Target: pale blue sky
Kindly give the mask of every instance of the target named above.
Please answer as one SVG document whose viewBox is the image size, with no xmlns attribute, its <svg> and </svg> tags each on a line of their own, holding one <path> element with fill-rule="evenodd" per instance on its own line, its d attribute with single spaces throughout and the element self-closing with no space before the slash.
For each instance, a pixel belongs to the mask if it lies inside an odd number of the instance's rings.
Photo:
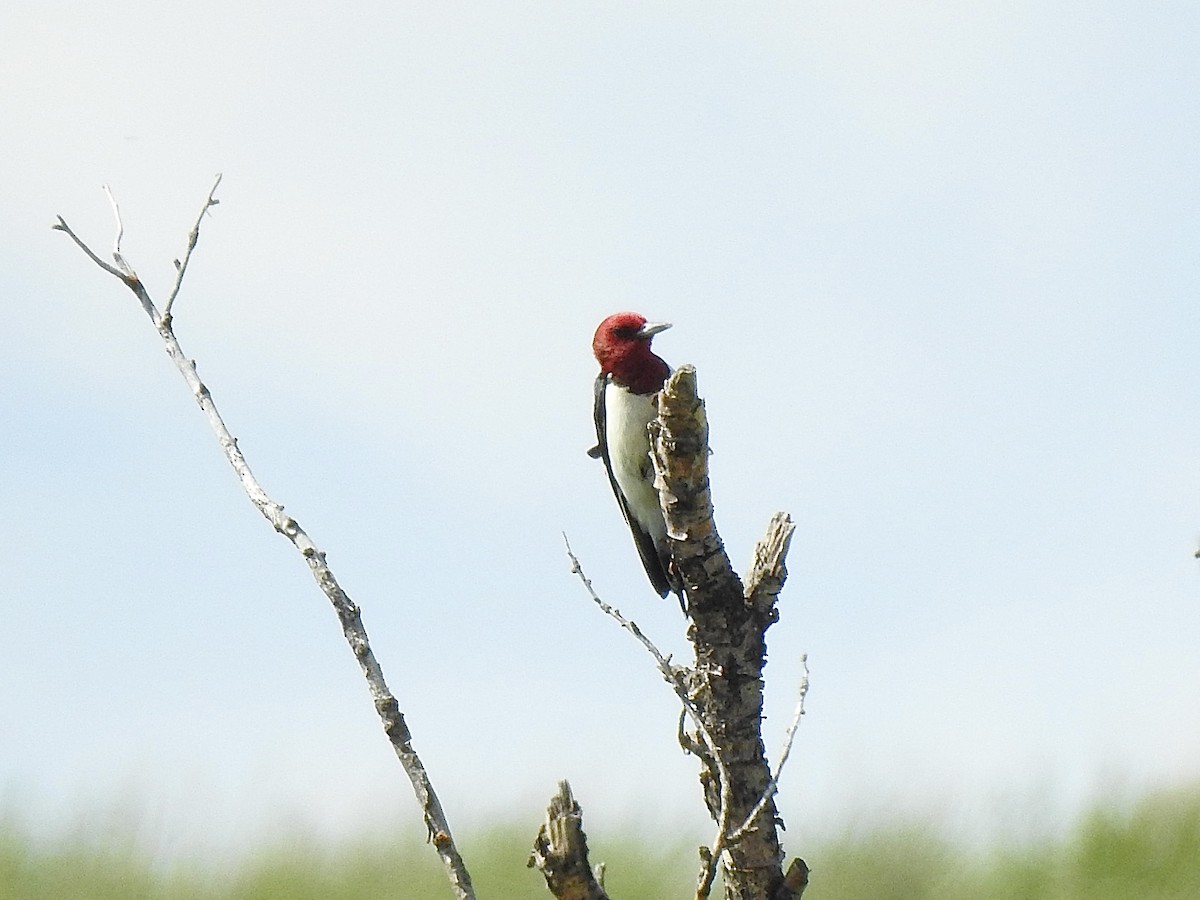
<svg viewBox="0 0 1200 900">
<path fill-rule="evenodd" d="M 1200 778 L 1200 394 L 1200 276 L 1200 9 L 1194 3 L 748 4 L 702 11 L 664 3 L 320 6 L 53 2 L 2 15 L 3 213 L 0 217 L 2 479 L 0 793 L 38 823 L 121 806 L 168 852 L 217 846 L 288 820 L 337 836 L 365 821 L 419 834 L 420 818 L 332 614 L 298 557 L 249 506 L 134 298 L 48 227 L 59 212 L 100 249 L 112 241 L 106 182 L 125 210 L 125 254 L 161 298 L 214 172 L 226 175 L 176 311 L 176 327 L 265 487 L 308 529 L 357 603 L 453 823 L 536 819 L 557 778 L 571 777 L 597 837 L 630 821 L 638 798 L 706 835 L 693 764 L 677 751 L 674 700 L 643 651 L 595 610 L 568 571 L 559 533 L 566 530 L 600 591 L 671 651 L 685 650 L 678 610 L 650 592 L 590 446 L 591 332 L 605 314 L 627 308 L 676 323 L 655 345 L 670 363 L 696 363 L 711 418 L 717 523 L 739 568 L 776 508 L 798 523 L 780 624 L 769 633 L 767 740 L 774 754 L 794 703 L 800 654 L 809 652 L 813 690 L 781 797 L 789 850 L 861 818 L 934 809 L 964 827 L 1050 826 L 1112 784 L 1131 790 Z"/>
</svg>

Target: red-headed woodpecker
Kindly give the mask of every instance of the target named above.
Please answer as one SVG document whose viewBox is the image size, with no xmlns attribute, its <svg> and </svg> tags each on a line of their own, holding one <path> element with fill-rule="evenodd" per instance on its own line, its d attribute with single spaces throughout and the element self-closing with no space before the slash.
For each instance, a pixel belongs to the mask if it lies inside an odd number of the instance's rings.
<svg viewBox="0 0 1200 900">
<path fill-rule="evenodd" d="M 641 560 L 654 589 L 664 598 L 673 590 L 683 603 L 682 582 L 673 566 L 650 455 L 648 425 L 657 415 L 656 393 L 662 388 L 671 370 L 667 363 L 651 351 L 651 338 L 671 326 L 666 323 L 649 323 L 644 316 L 629 311 L 608 316 L 599 326 L 593 338 L 593 352 L 601 367 L 595 383 L 594 415 L 598 444 L 588 455 L 603 460 L 616 499 L 630 528 Z"/>
</svg>

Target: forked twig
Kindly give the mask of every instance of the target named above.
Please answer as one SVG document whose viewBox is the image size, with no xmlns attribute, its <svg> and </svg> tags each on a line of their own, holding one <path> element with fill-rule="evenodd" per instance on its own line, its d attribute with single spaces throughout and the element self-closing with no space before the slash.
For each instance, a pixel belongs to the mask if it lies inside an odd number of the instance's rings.
<svg viewBox="0 0 1200 900">
<path fill-rule="evenodd" d="M 284 507 L 271 499 L 253 475 L 236 441 L 222 420 L 210 392 L 198 376 L 195 363 L 186 356 L 173 332 L 170 308 L 178 294 L 188 262 L 197 241 L 203 214 L 218 202 L 213 196 L 221 178 L 218 174 L 190 235 L 187 251 L 177 266 L 176 282 L 161 316 L 143 283 L 119 253 L 120 240 L 123 230 L 118 206 L 106 187 L 117 223 L 117 237 L 113 253 L 117 268 L 103 261 L 73 232 L 61 215 L 53 228 L 67 234 L 94 263 L 117 278 L 134 292 L 164 342 L 166 350 L 190 388 L 251 502 L 277 531 L 289 539 L 303 557 L 323 593 L 328 597 L 339 617 L 345 637 L 361 667 L 385 731 L 420 803 L 431 841 L 441 857 L 457 899 L 475 900 L 470 876 L 457 849 L 446 818 L 425 768 L 412 745 L 412 736 L 372 650 L 359 609 L 341 587 L 328 566 L 324 555 L 295 520 L 284 512 Z"/>
<path fill-rule="evenodd" d="M 123 281 L 127 281 L 127 275 L 117 268 L 101 259 L 77 236 L 61 216 L 57 216 L 58 224 L 51 226 L 52 229 L 61 231 L 68 235 L 83 251 L 92 261 L 104 270 Z"/>
</svg>

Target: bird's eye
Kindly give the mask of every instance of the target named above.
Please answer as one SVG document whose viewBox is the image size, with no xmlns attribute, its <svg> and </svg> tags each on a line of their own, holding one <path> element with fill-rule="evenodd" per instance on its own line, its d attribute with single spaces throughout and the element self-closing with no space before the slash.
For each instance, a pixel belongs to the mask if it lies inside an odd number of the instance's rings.
<svg viewBox="0 0 1200 900">
<path fill-rule="evenodd" d="M 625 339 L 632 339 L 636 337 L 639 330 L 631 326 L 623 326 L 615 329 L 615 334 L 619 337 Z"/>
</svg>

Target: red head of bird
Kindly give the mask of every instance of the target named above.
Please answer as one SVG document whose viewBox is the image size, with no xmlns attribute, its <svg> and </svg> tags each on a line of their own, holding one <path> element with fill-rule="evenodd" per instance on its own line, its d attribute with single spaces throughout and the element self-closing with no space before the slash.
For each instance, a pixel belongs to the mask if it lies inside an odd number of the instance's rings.
<svg viewBox="0 0 1200 900">
<path fill-rule="evenodd" d="M 608 317 L 599 324 L 593 339 L 593 352 L 601 367 L 601 375 L 612 375 L 613 381 L 637 394 L 646 394 L 659 391 L 670 372 L 668 364 L 653 353 L 650 346 L 653 336 L 671 327 L 669 323 L 649 323 L 644 316 L 633 312 L 621 312 Z"/>
</svg>

